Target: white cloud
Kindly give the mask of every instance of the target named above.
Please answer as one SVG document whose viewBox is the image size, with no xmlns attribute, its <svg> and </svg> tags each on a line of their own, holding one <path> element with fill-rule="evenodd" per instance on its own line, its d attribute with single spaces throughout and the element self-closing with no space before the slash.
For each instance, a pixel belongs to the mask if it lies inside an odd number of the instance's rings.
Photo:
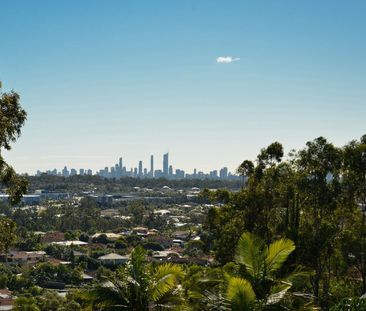
<svg viewBox="0 0 366 311">
<path fill-rule="evenodd" d="M 233 62 L 238 61 L 241 59 L 239 58 L 234 58 L 230 56 L 221 56 L 216 59 L 217 63 L 224 64 L 232 63 Z"/>
</svg>

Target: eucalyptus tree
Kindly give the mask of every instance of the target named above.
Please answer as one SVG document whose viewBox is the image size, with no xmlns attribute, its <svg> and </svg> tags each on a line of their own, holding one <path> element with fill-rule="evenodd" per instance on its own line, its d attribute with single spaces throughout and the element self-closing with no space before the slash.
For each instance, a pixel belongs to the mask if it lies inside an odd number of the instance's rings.
<svg viewBox="0 0 366 311">
<path fill-rule="evenodd" d="M 343 166 L 342 175 L 344 199 L 343 203 L 348 209 L 353 210 L 356 214 L 361 212 L 360 223 L 354 223 L 354 228 L 359 228 L 359 230 L 354 230 L 355 237 L 354 241 L 358 244 L 354 249 L 351 255 L 355 258 L 356 266 L 360 272 L 362 279 L 362 285 L 363 293 L 366 293 L 366 135 L 361 137 L 360 141 L 352 141 L 343 148 Z"/>
<path fill-rule="evenodd" d="M 262 149 L 257 157 L 256 166 L 253 168 L 248 181 L 248 185 L 245 190 L 247 196 L 247 200 L 243 200 L 247 214 L 245 223 L 249 226 L 246 229 L 255 233 L 265 238 L 266 242 L 269 243 L 273 236 L 274 223 L 278 223 L 279 221 L 275 201 L 278 195 L 277 191 L 279 182 L 279 168 L 284 154 L 282 144 L 275 142 Z"/>
<path fill-rule="evenodd" d="M 21 129 L 26 119 L 26 112 L 21 106 L 19 101 L 20 97 L 16 92 L 12 91 L 7 93 L 2 91 L 2 86 L 0 81 L 0 182 L 1 186 L 6 188 L 6 191 L 9 195 L 9 200 L 11 204 L 15 204 L 19 202 L 22 196 L 26 192 L 27 186 L 27 181 L 16 174 L 15 170 L 3 159 L 2 150 L 11 150 L 11 143 L 15 142 L 21 133 Z M 1 216 L 0 223 L 0 252 L 7 252 L 10 246 L 14 243 L 16 238 L 15 233 L 15 223 L 9 219 Z"/>
<path fill-rule="evenodd" d="M 20 104 L 20 97 L 15 91 L 7 92 L 3 92 L 1 82 L 0 83 L 0 183 L 5 187 L 7 192 L 10 196 L 10 202 L 14 204 L 19 202 L 22 196 L 26 192 L 27 186 L 27 181 L 16 174 L 15 170 L 4 160 L 2 153 L 3 150 L 11 151 L 11 143 L 15 142 L 21 134 L 21 129 L 25 122 L 27 114 Z"/>
<path fill-rule="evenodd" d="M 244 160 L 239 166 L 237 169 L 237 173 L 242 177 L 242 185 L 243 189 L 245 185 L 245 178 L 247 178 L 253 174 L 254 170 L 254 165 L 252 161 L 248 160 Z"/>
<path fill-rule="evenodd" d="M 298 175 L 297 184 L 297 188 L 298 192 L 301 197 L 301 210 L 302 216 L 300 221 L 301 231 L 301 238 L 298 245 L 300 251 L 297 255 L 307 264 L 316 271 L 312 279 L 313 293 L 320 301 L 320 303 L 326 310 L 328 302 L 329 286 L 331 267 L 330 262 L 335 249 L 334 244 L 340 229 L 334 217 L 336 209 L 338 208 L 338 201 L 341 196 L 340 180 L 340 176 L 342 161 L 342 155 L 341 150 L 330 143 L 324 137 L 320 137 L 306 143 L 306 147 L 298 152 L 296 156 L 295 163 Z M 322 293 L 319 291 L 322 283 Z"/>
<path fill-rule="evenodd" d="M 10 247 L 11 246 L 15 243 L 17 239 L 16 232 L 16 224 L 10 219 L 9 218 L 0 216 L 0 253 L 5 253 L 6 255 Z"/>
</svg>

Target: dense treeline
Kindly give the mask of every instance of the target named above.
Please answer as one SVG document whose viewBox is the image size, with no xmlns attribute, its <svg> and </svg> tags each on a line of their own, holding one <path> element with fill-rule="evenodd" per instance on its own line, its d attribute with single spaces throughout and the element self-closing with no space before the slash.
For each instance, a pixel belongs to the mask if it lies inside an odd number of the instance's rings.
<svg viewBox="0 0 366 311">
<path fill-rule="evenodd" d="M 261 151 L 255 162 L 245 160 L 237 170 L 242 174 L 248 176 L 248 181 L 242 191 L 235 193 L 228 193 L 204 191 L 202 195 L 205 199 L 226 202 L 222 208 L 213 208 L 209 211 L 204 227 L 204 240 L 208 249 L 213 250 L 218 261 L 223 265 L 235 259 L 233 250 L 243 232 L 248 231 L 257 235 L 269 243 L 281 237 L 289 238 L 297 245 L 296 250 L 289 259 L 288 264 L 300 265 L 314 272 L 311 278 L 311 290 L 316 302 L 323 310 L 327 310 L 342 298 L 352 296 L 361 296 L 366 290 L 365 229 L 366 185 L 366 135 L 358 141 L 353 141 L 340 149 L 321 137 L 306 143 L 306 147 L 297 152 L 292 152 L 287 159 L 283 160 L 283 146 L 276 142 Z"/>
</svg>

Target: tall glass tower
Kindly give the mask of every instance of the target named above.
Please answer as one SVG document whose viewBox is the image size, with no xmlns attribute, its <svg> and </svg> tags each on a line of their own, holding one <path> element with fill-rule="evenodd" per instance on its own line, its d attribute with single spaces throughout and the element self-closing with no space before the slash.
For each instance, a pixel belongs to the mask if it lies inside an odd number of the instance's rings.
<svg viewBox="0 0 366 311">
<path fill-rule="evenodd" d="M 151 155 L 150 160 L 150 177 L 153 178 L 154 176 L 154 157 L 155 156 Z"/>
<path fill-rule="evenodd" d="M 163 155 L 163 171 L 164 177 L 168 177 L 169 171 L 169 158 L 168 160 L 169 154 L 167 153 Z"/>
</svg>

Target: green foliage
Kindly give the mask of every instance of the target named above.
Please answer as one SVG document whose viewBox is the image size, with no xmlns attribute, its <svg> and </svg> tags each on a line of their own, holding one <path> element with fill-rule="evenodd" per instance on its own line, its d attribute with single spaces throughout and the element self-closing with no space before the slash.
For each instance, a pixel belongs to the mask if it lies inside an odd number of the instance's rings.
<svg viewBox="0 0 366 311">
<path fill-rule="evenodd" d="M 0 253 L 4 253 L 3 252 L 7 253 L 9 249 L 10 246 L 14 244 L 17 238 L 16 233 L 16 226 L 15 222 L 10 219 L 6 217 L 1 217 L 0 215 Z"/>
<path fill-rule="evenodd" d="M 366 309 L 366 300 L 361 298 L 347 298 L 349 299 L 345 299 L 335 306 L 330 309 L 330 311 L 365 311 Z"/>
<path fill-rule="evenodd" d="M 204 243 L 200 240 L 191 240 L 186 243 L 185 242 L 184 249 L 185 247 L 184 252 L 185 254 L 192 257 L 196 257 L 203 254 L 204 248 Z"/>
<path fill-rule="evenodd" d="M 106 234 L 100 234 L 100 235 L 92 239 L 93 243 L 97 243 L 106 244 L 110 243 L 110 241 L 107 236 Z"/>
<path fill-rule="evenodd" d="M 118 306 L 119 310 L 134 310 L 138 311 L 149 310 L 173 310 L 177 309 L 184 304 L 179 287 L 179 285 L 185 274 L 181 267 L 173 264 L 166 264 L 155 267 L 147 265 L 145 258 L 145 251 L 140 247 L 136 247 L 131 254 L 131 259 L 125 266 L 121 266 L 113 275 L 108 278 L 108 282 L 101 281 L 94 285 L 90 291 L 85 292 L 85 294 L 91 304 L 103 310 L 112 310 Z"/>
<path fill-rule="evenodd" d="M 25 111 L 21 106 L 19 102 L 20 98 L 16 92 L 12 91 L 8 93 L 2 92 L 1 83 L 0 84 L 0 149 L 11 150 L 11 143 L 15 142 L 21 133 L 21 129 L 25 122 L 27 116 Z M 10 203 L 15 204 L 19 202 L 23 194 L 26 193 L 28 183 L 25 179 L 17 175 L 13 168 L 8 164 L 0 154 L 0 183 L 7 188 L 7 192 L 10 196 Z"/>
<path fill-rule="evenodd" d="M 37 306 L 37 302 L 35 298 L 31 297 L 30 298 L 26 297 L 20 297 L 16 299 L 15 304 L 13 308 L 13 310 L 18 311 L 41 311 L 39 307 Z"/>
<path fill-rule="evenodd" d="M 156 242 L 146 241 L 147 242 L 143 242 L 142 245 L 145 248 L 143 249 L 155 251 L 160 251 L 164 250 L 164 247 L 160 244 Z"/>
<path fill-rule="evenodd" d="M 127 247 L 127 245 L 125 241 L 123 240 L 116 240 L 114 244 L 114 247 L 117 249 L 126 249 Z"/>
<path fill-rule="evenodd" d="M 89 235 L 83 232 L 83 234 L 82 232 L 79 236 L 79 240 L 85 242 L 89 242 L 90 237 L 89 236 Z"/>
<path fill-rule="evenodd" d="M 295 249 L 295 245 L 291 240 L 285 239 L 280 239 L 273 242 L 268 246 L 260 238 L 253 234 L 245 232 L 239 240 L 234 261 L 245 269 L 234 269 L 228 277 L 228 283 L 227 298 L 231 302 L 233 310 L 247 310 L 256 298 L 261 301 L 265 305 L 281 305 L 288 296 L 291 296 L 291 288 L 293 287 L 304 285 L 310 273 L 298 269 L 290 273 L 283 277 L 279 277 L 279 271 L 289 256 Z"/>
<path fill-rule="evenodd" d="M 251 310 L 251 306 L 256 298 L 256 296 L 251 285 L 249 281 L 238 277 L 231 277 L 228 282 L 228 285 L 226 295 L 228 299 L 231 303 L 231 307 L 232 311 L 242 311 Z"/>
<path fill-rule="evenodd" d="M 50 282 L 61 282 L 67 284 L 80 285 L 82 281 L 82 277 L 80 268 L 76 268 L 74 269 L 66 265 L 61 265 L 55 266 L 51 264 L 47 263 L 41 263 L 36 266 L 30 271 L 30 277 L 33 283 L 39 286 L 46 286 Z"/>
</svg>

